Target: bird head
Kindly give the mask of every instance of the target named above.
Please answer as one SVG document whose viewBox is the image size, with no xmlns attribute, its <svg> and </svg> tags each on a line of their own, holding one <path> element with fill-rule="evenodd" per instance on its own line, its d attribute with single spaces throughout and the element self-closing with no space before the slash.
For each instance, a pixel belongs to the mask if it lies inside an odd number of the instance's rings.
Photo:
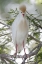
<svg viewBox="0 0 42 64">
<path fill-rule="evenodd" d="M 20 13 L 24 16 L 26 11 L 26 6 L 24 5 L 22 5 L 18 8 L 20 9 Z"/>
</svg>

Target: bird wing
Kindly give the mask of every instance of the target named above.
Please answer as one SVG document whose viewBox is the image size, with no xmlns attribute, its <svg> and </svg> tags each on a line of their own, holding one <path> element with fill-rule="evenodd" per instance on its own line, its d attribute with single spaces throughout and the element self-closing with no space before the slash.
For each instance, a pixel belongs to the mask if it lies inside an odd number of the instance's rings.
<svg viewBox="0 0 42 64">
<path fill-rule="evenodd" d="M 16 18 L 12 25 L 12 36 L 15 47 L 17 42 L 18 46 L 19 44 L 18 49 L 18 53 L 22 48 L 23 46 L 22 45 L 20 42 L 21 39 L 21 34 L 22 33 L 18 32 L 18 26 L 21 20 L 21 18 L 20 13 Z M 20 39 L 18 39 L 19 37 Z M 22 47 L 20 47 L 21 45 Z M 18 36 L 18 37 L 17 38 L 17 36 Z"/>
<path fill-rule="evenodd" d="M 23 17 L 19 14 L 16 18 L 12 25 L 12 36 L 14 43 L 15 46 L 17 42 L 18 46 L 19 44 L 18 49 L 19 51 L 22 50 L 23 46 L 22 47 L 23 39 L 24 41 L 26 37 L 25 37 L 28 31 L 27 32 L 27 28 L 25 31 L 26 25 L 24 23 L 24 27 L 23 29 L 23 24 L 21 20 L 23 20 Z M 19 26 L 20 29 L 18 29 Z M 26 21 L 28 22 L 27 19 Z"/>
<path fill-rule="evenodd" d="M 16 18 L 12 24 L 12 37 L 15 43 L 16 38 L 16 34 L 18 25 L 20 21 L 20 15 L 18 14 Z"/>
</svg>

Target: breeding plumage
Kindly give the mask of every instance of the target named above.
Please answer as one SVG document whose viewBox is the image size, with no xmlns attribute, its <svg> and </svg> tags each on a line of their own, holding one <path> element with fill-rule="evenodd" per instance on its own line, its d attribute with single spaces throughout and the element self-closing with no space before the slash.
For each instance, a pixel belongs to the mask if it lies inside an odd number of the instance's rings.
<svg viewBox="0 0 42 64">
<path fill-rule="evenodd" d="M 24 53 L 25 51 L 24 45 L 25 46 L 28 34 L 29 27 L 29 23 L 26 17 L 26 6 L 24 5 L 22 5 L 18 8 L 20 9 L 19 13 L 16 18 L 12 25 L 12 35 L 14 44 L 16 48 L 16 55 L 18 51 L 19 52 L 22 51 L 23 47 L 24 49 Z"/>
</svg>

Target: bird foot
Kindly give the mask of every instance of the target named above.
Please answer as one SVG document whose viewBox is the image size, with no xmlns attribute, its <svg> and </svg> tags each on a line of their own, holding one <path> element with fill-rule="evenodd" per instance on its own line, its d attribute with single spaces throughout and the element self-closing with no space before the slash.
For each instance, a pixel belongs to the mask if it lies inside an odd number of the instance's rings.
<svg viewBox="0 0 42 64">
<path fill-rule="evenodd" d="M 25 53 L 23 57 L 24 58 L 29 56 Z"/>
<path fill-rule="evenodd" d="M 29 57 L 29 55 L 25 53 L 24 56 L 25 57 Z"/>
<path fill-rule="evenodd" d="M 16 58 L 17 54 L 18 53 L 14 53 L 14 57 Z"/>
<path fill-rule="evenodd" d="M 22 59 L 26 57 L 24 56 L 27 56 L 27 54 L 25 53 L 22 58 Z"/>
</svg>

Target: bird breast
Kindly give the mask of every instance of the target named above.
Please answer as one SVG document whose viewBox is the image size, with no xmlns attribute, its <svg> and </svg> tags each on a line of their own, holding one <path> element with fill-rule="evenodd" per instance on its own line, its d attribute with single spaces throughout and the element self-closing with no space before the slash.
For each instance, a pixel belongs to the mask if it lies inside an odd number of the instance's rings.
<svg viewBox="0 0 42 64">
<path fill-rule="evenodd" d="M 25 39 L 26 37 L 27 39 L 28 29 L 28 28 L 26 20 L 21 20 L 21 21 L 18 26 L 17 29 L 17 43 L 22 43 Z"/>
<path fill-rule="evenodd" d="M 27 30 L 28 30 L 28 28 L 26 20 L 22 19 L 24 20 L 21 20 L 18 26 L 18 30 L 22 32 L 23 32 Z"/>
</svg>

